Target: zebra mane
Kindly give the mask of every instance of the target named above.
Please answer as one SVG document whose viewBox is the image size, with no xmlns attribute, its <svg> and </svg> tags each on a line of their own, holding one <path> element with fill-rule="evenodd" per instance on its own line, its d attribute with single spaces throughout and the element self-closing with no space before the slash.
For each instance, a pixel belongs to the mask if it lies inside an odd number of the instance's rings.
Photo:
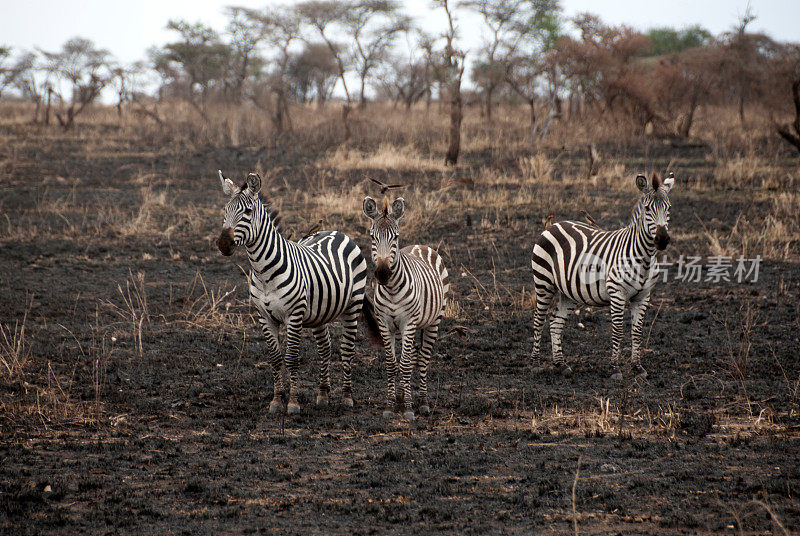
<svg viewBox="0 0 800 536">
<path fill-rule="evenodd" d="M 261 202 L 267 210 L 268 215 L 274 226 L 277 232 L 286 238 L 284 225 L 283 224 L 283 220 L 278 208 L 274 207 L 271 201 L 267 197 Z M 240 187 L 240 191 L 244 191 L 247 187 L 247 181 Z M 256 199 L 259 199 L 259 194 L 256 194 Z"/>
</svg>

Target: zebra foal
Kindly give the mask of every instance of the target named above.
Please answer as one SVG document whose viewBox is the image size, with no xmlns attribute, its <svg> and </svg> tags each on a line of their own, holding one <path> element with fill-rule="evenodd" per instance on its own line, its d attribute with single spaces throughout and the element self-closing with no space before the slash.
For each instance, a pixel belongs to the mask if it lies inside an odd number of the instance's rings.
<svg viewBox="0 0 800 536">
<path fill-rule="evenodd" d="M 339 317 L 343 326 L 341 353 L 343 373 L 342 401 L 345 406 L 353 406 L 351 379 L 351 365 L 359 315 L 364 314 L 369 328 L 378 336 L 377 326 L 368 303 L 362 310 L 367 273 L 365 260 L 358 246 L 344 234 L 334 231 L 317 232 L 295 243 L 281 236 L 275 216 L 259 198 L 262 178 L 252 172 L 240 188 L 219 171 L 223 192 L 231 198 L 226 205 L 223 228 L 216 245 L 224 256 L 232 255 L 237 246 L 245 246 L 250 264 L 249 289 L 251 300 L 258 312 L 258 321 L 267 342 L 268 358 L 274 375 L 274 393 L 269 409 L 272 414 L 282 407 L 285 392 L 283 374 L 287 370 L 289 386 L 287 413 L 299 413 L 298 393 L 299 345 L 302 329 L 309 328 L 315 338 L 319 356 L 319 389 L 316 401 L 318 406 L 327 405 L 330 388 L 330 369 L 331 343 L 327 324 Z M 280 325 L 286 325 L 286 352 L 282 355 L 279 339 Z"/>
<path fill-rule="evenodd" d="M 532 358 L 540 364 L 539 351 L 542 330 L 551 303 L 558 297 L 556 310 L 550 324 L 553 363 L 564 375 L 572 372 L 564 359 L 561 346 L 561 335 L 567 317 L 577 304 L 600 306 L 610 306 L 612 321 L 612 355 L 613 379 L 621 379 L 620 349 L 623 332 L 623 316 L 626 303 L 631 303 L 632 342 L 631 367 L 639 375 L 647 375 L 640 361 L 643 318 L 656 280 L 655 251 L 665 249 L 670 240 L 668 231 L 670 210 L 669 193 L 675 182 L 672 172 L 664 181 L 655 172 L 650 179 L 639 174 L 634 181 L 641 194 L 628 227 L 612 231 L 607 231 L 581 222 L 567 221 L 554 224 L 536 238 L 532 253 L 536 307 L 533 323 L 534 339 Z"/>
<path fill-rule="evenodd" d="M 384 345 L 387 380 L 387 406 L 383 414 L 387 418 L 392 417 L 397 399 L 396 385 L 398 368 L 395 352 L 395 338 L 402 342 L 399 366 L 400 379 L 405 419 L 414 420 L 411 395 L 411 377 L 414 364 L 418 366 L 420 378 L 419 395 L 419 412 L 424 415 L 431 413 L 427 398 L 427 371 L 446 303 L 449 286 L 448 272 L 438 254 L 431 248 L 419 245 L 408 246 L 399 250 L 399 221 L 403 216 L 405 209 L 403 197 L 396 199 L 389 210 L 388 198 L 384 197 L 382 209 L 379 210 L 374 199 L 366 197 L 363 202 L 364 213 L 372 220 L 370 231 L 372 258 L 376 265 L 376 282 L 374 302 L 375 313 Z M 422 330 L 422 342 L 418 357 L 415 356 L 414 341 L 417 330 Z"/>
</svg>

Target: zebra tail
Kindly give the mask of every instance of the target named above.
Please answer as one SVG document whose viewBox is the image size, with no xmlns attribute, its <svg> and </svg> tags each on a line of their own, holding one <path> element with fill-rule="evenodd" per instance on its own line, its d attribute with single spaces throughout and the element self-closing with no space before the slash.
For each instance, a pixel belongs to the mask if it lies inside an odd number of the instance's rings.
<svg viewBox="0 0 800 536">
<path fill-rule="evenodd" d="M 372 345 L 377 346 L 382 346 L 382 340 L 377 320 L 374 311 L 374 306 L 369 298 L 365 295 L 363 299 L 362 308 L 362 315 L 366 323 L 367 331 Z"/>
</svg>

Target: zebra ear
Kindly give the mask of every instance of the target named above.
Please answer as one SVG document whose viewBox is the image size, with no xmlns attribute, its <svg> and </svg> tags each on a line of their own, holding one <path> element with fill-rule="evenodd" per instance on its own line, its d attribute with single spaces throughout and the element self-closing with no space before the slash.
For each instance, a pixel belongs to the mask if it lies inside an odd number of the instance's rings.
<svg viewBox="0 0 800 536">
<path fill-rule="evenodd" d="M 235 195 L 238 191 L 238 187 L 231 181 L 224 176 L 220 169 L 218 172 L 220 178 L 223 191 L 225 195 L 231 196 Z"/>
<path fill-rule="evenodd" d="M 657 172 L 653 172 L 651 176 L 652 188 L 653 191 L 657 191 L 661 186 L 662 185 L 662 181 L 660 176 Z"/>
<path fill-rule="evenodd" d="M 253 194 L 257 194 L 260 190 L 261 186 L 261 180 L 260 176 L 256 173 L 250 173 L 247 178 L 247 184 L 248 188 Z"/>
<path fill-rule="evenodd" d="M 663 180 L 663 183 L 661 188 L 663 189 L 665 193 L 669 193 L 672 188 L 674 185 L 675 180 L 674 173 L 670 172 L 668 176 Z"/>
<path fill-rule="evenodd" d="M 391 214 L 394 219 L 399 221 L 403 217 L 405 208 L 404 200 L 401 196 L 392 203 L 392 210 Z"/>
<path fill-rule="evenodd" d="M 644 192 L 648 191 L 648 181 L 645 175 L 641 174 L 639 174 L 636 178 L 636 185 L 639 190 L 644 193 Z"/>
<path fill-rule="evenodd" d="M 374 199 L 368 196 L 363 200 L 363 211 L 370 219 L 374 219 L 378 216 L 378 212 L 377 205 Z"/>
</svg>

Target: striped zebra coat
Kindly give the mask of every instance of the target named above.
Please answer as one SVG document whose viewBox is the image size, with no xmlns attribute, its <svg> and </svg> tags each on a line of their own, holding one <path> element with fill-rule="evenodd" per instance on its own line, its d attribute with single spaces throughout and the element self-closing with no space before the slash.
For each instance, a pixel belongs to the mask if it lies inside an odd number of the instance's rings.
<svg viewBox="0 0 800 536">
<path fill-rule="evenodd" d="M 388 199 L 384 198 L 383 206 L 380 211 L 372 197 L 366 197 L 363 204 L 364 213 L 373 221 L 370 230 L 372 258 L 376 266 L 376 282 L 374 302 L 375 312 L 384 346 L 387 378 L 387 406 L 383 416 L 389 418 L 394 415 L 395 403 L 400 401 L 396 389 L 398 366 L 395 351 L 395 339 L 401 342 L 399 371 L 405 419 L 414 420 L 411 392 L 411 377 L 414 364 L 418 367 L 420 379 L 419 394 L 419 412 L 424 415 L 431 413 L 427 398 L 427 376 L 433 345 L 436 339 L 446 303 L 449 286 L 448 272 L 438 254 L 431 248 L 419 245 L 408 246 L 399 250 L 399 221 L 403 216 L 405 208 L 403 199 L 399 198 L 394 201 L 389 212 Z M 417 330 L 422 332 L 422 341 L 419 356 L 415 355 L 414 341 Z"/>
<path fill-rule="evenodd" d="M 567 317 L 577 304 L 610 307 L 612 320 L 612 365 L 615 369 L 612 378 L 621 380 L 620 355 L 625 304 L 630 303 L 632 314 L 632 343 L 631 366 L 640 375 L 647 375 L 640 362 L 640 351 L 643 321 L 656 278 L 655 261 L 656 251 L 665 249 L 670 240 L 668 232 L 670 204 L 668 195 L 674 183 L 673 174 L 662 181 L 656 173 L 649 180 L 643 175 L 636 176 L 636 184 L 641 193 L 641 197 L 633 212 L 631 222 L 627 227 L 612 231 L 604 231 L 595 226 L 573 221 L 556 223 L 542 233 L 535 241 L 532 254 L 536 307 L 533 324 L 534 343 L 532 356 L 539 366 L 543 365 L 539 358 L 539 348 L 544 322 L 551 304 L 557 298 L 557 307 L 550 325 L 553 359 L 553 364 L 566 375 L 572 371 L 564 359 L 561 346 L 561 334 Z"/>
<path fill-rule="evenodd" d="M 223 228 L 217 244 L 223 255 L 231 255 L 236 246 L 244 245 L 251 267 L 249 278 L 250 297 L 258 312 L 258 319 L 267 343 L 268 357 L 274 376 L 274 395 L 269 407 L 272 414 L 282 407 L 285 391 L 283 374 L 288 371 L 288 413 L 299 412 L 298 393 L 299 346 L 302 329 L 307 328 L 313 332 L 319 355 L 319 388 L 316 405 L 327 405 L 330 388 L 330 369 L 331 343 L 327 324 L 339 318 L 343 326 L 341 349 L 343 376 L 342 400 L 345 406 L 352 406 L 351 363 L 357 331 L 357 320 L 362 311 L 366 281 L 366 262 L 358 246 L 344 234 L 337 232 L 318 232 L 296 243 L 286 239 L 281 235 L 271 212 L 258 198 L 262 179 L 252 172 L 241 189 L 220 173 L 223 190 L 231 198 L 226 206 Z M 286 325 L 286 352 L 282 354 L 279 341 L 279 327 Z M 368 306 L 363 311 L 377 338 L 377 326 Z"/>
</svg>

